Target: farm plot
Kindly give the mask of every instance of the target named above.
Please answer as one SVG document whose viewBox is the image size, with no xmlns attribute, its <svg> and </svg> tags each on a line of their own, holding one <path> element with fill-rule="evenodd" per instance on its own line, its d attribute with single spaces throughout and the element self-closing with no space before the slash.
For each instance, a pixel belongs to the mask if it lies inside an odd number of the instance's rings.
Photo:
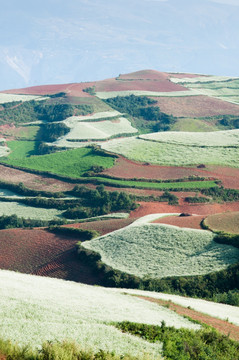
<svg viewBox="0 0 239 360">
<path fill-rule="evenodd" d="M 78 140 L 99 139 L 101 140 L 109 138 L 112 136 L 116 136 L 122 134 L 129 134 L 138 132 L 137 128 L 132 127 L 130 122 L 125 118 L 121 117 L 116 120 L 108 120 L 93 122 L 79 122 L 72 125 L 71 130 L 68 134 L 63 137 L 62 136 L 62 140 L 73 140 L 71 141 Z"/>
<path fill-rule="evenodd" d="M 75 116 L 69 117 L 61 122 L 61 123 L 65 123 L 68 127 L 72 127 L 77 123 L 80 121 L 95 121 L 107 118 L 117 117 L 123 114 L 117 111 L 105 111 L 103 112 L 99 112 L 92 115 L 80 116 Z"/>
<path fill-rule="evenodd" d="M 21 203 L 15 202 L 4 202 L 0 201 L 0 216 L 7 215 L 11 215 L 16 214 L 18 217 L 22 217 L 26 219 L 34 219 L 49 220 L 56 219 L 63 216 L 62 215 L 63 211 L 62 211 L 55 209 L 47 209 L 28 206 Z"/>
<path fill-rule="evenodd" d="M 48 99 L 48 97 L 37 96 L 31 95 L 21 95 L 17 94 L 3 93 L 0 92 L 0 104 L 2 104 L 10 102 L 20 101 L 25 102 L 23 101 L 38 100 L 36 101 Z"/>
<path fill-rule="evenodd" d="M 0 279 L 2 294 L 0 300 L 0 317 L 5 321 L 1 321 L 0 330 L 3 338 L 13 340 L 23 345 L 31 344 L 31 347 L 36 348 L 45 341 L 60 341 L 64 339 L 73 340 L 81 344 L 82 348 L 91 348 L 95 351 L 101 349 L 118 354 L 130 353 L 139 357 L 148 352 L 150 360 L 159 359 L 161 350 L 161 343 L 153 344 L 133 336 L 121 332 L 109 324 L 113 321 L 117 322 L 126 320 L 135 322 L 159 325 L 163 319 L 168 326 L 183 327 L 194 329 L 200 329 L 199 325 L 195 324 L 165 308 L 138 298 L 119 294 L 110 289 L 95 287 L 54 279 L 38 277 L 31 275 L 19 274 L 8 271 L 1 270 Z"/>
<path fill-rule="evenodd" d="M 231 115 L 239 115 L 239 106 L 235 104 L 228 102 L 229 97 L 225 100 L 222 96 L 220 99 L 213 98 L 208 96 L 201 95 L 199 96 L 171 97 L 161 97 L 155 98 L 162 112 L 178 117 L 190 117 L 194 118 L 199 117 L 208 117 L 228 114 Z M 237 99 L 233 97 L 234 101 Z"/>
<path fill-rule="evenodd" d="M 217 231 L 227 233 L 239 234 L 239 212 L 223 212 L 225 213 L 214 214 L 209 216 L 204 220 L 204 224 L 211 230 L 213 231 Z"/>
<path fill-rule="evenodd" d="M 130 289 L 114 289 L 115 292 L 119 292 L 136 295 L 143 296 L 147 296 L 156 299 L 160 299 L 170 301 L 170 300 L 176 304 L 178 304 L 186 308 L 190 307 L 191 308 L 202 313 L 207 314 L 216 318 L 219 318 L 223 320 L 226 320 L 238 326 L 239 326 L 239 309 L 238 307 L 225 304 L 217 303 L 210 301 L 198 299 L 191 298 L 175 295 L 146 291 Z"/>
<path fill-rule="evenodd" d="M 161 143 L 153 141 L 148 141 L 134 137 L 129 138 L 131 139 L 113 139 L 101 145 L 103 149 L 122 155 L 129 159 L 137 161 L 161 165 L 184 166 L 188 166 L 202 164 L 210 164 L 234 167 L 239 167 L 239 147 L 232 148 L 228 147 L 201 147 L 187 146 L 176 144 Z"/>
<path fill-rule="evenodd" d="M 175 144 L 188 146 L 203 147 L 229 147 L 234 146 L 239 147 L 239 130 L 238 129 L 234 130 L 230 130 L 213 132 L 173 132 L 175 131 L 162 132 L 140 135 L 139 138 L 154 141 L 166 143 L 171 144 Z"/>
<path fill-rule="evenodd" d="M 189 76 L 181 77 L 177 77 L 177 74 L 175 74 L 175 76 L 170 77 L 170 81 L 171 81 L 178 84 L 186 84 L 184 83 L 193 84 L 197 83 L 204 84 L 209 84 L 213 82 L 219 83 L 222 82 L 227 82 L 236 80 L 236 82 L 239 78 L 234 77 L 220 76 L 209 76 L 211 75 L 205 76 L 201 76 L 187 77 Z"/>
<path fill-rule="evenodd" d="M 125 96 L 134 95 L 139 96 L 160 97 L 177 97 L 192 96 L 201 95 L 200 91 L 195 90 L 167 91 L 169 92 L 157 91 L 137 90 L 131 90 L 119 91 L 115 90 L 117 91 L 96 92 L 96 96 L 101 99 L 105 99 L 112 98 L 118 96 Z"/>
<path fill-rule="evenodd" d="M 114 158 L 107 156 L 99 155 L 90 148 L 79 148 L 81 149 L 76 149 L 38 156 L 33 156 L 22 158 L 22 154 L 17 151 L 14 151 L 9 158 L 4 161 L 9 164 L 19 167 L 49 172 L 60 175 L 77 178 L 81 177 L 85 172 L 90 170 L 93 165 L 98 165 L 104 168 L 110 167 L 114 165 Z M 24 152 L 25 151 L 26 147 L 23 147 Z"/>
<path fill-rule="evenodd" d="M 93 240 L 84 242 L 82 247 L 99 253 L 103 262 L 115 269 L 141 277 L 148 276 L 152 278 L 160 278 L 170 276 L 180 276 L 205 274 L 225 268 L 229 265 L 238 261 L 239 257 L 239 249 L 229 246 L 218 244 L 213 241 L 214 235 L 210 232 L 204 230 L 184 229 L 175 226 L 158 224 L 142 224 L 137 222 L 125 228 Z"/>
</svg>

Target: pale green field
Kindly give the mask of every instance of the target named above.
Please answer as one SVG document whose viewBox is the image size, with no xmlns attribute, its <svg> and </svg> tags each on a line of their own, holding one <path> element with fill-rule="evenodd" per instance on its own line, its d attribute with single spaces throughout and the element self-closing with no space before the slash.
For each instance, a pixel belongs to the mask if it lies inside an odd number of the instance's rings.
<svg viewBox="0 0 239 360">
<path fill-rule="evenodd" d="M 136 355 L 140 359 L 144 353 L 149 353 L 149 360 L 158 359 L 161 351 L 161 343 L 150 343 L 135 336 L 123 333 L 112 326 L 111 322 L 127 321 L 158 325 L 164 320 L 168 326 L 173 326 L 177 328 L 183 327 L 197 329 L 201 327 L 168 309 L 138 298 L 118 293 L 111 289 L 89 286 L 74 282 L 17 273 L 0 269 L 0 286 L 1 290 L 0 305 L 0 328 L 1 338 L 11 340 L 23 346 L 29 344 L 33 348 L 37 348 L 45 341 L 61 341 L 66 339 L 70 341 L 78 342 L 83 349 L 113 351 L 117 354 L 124 354 L 128 353 Z"/>
<path fill-rule="evenodd" d="M 146 91 L 136 90 L 127 90 L 125 91 L 120 91 L 102 92 L 98 92 L 97 91 L 96 96 L 101 99 L 105 99 L 112 98 L 118 96 L 124 96 L 133 95 L 140 96 L 161 97 L 173 97 L 190 96 L 201 95 L 197 90 L 181 91 L 161 92 Z"/>
<path fill-rule="evenodd" d="M 199 74 L 199 76 L 191 78 L 191 77 L 180 78 L 172 77 L 170 79 L 172 82 L 181 84 L 188 83 L 193 84 L 198 82 L 202 83 L 215 82 L 223 82 L 231 80 L 234 81 L 234 80 L 238 80 L 239 78 L 235 77 L 219 76 L 207 75 L 209 76 L 200 76 Z"/>
<path fill-rule="evenodd" d="M 210 231 L 181 228 L 174 226 L 158 224 L 140 224 L 136 223 L 93 240 L 82 243 L 83 247 L 94 251 L 100 254 L 103 262 L 115 269 L 140 277 L 161 278 L 169 276 L 189 276 L 205 274 L 223 269 L 239 260 L 239 250 L 234 247 L 217 243 L 213 241 L 214 235 Z"/>
<path fill-rule="evenodd" d="M 239 147 L 239 128 L 234 130 L 230 130 L 209 132 L 182 132 L 184 131 L 178 132 L 171 131 L 165 132 L 160 132 L 140 135 L 139 138 L 149 140 L 161 142 L 171 144 L 175 144 L 188 146 L 207 147 L 220 147 L 235 146 Z"/>
<path fill-rule="evenodd" d="M 121 117 L 115 120 L 106 120 L 102 121 L 90 122 L 82 121 L 74 124 L 69 132 L 65 136 L 58 140 L 58 143 L 64 142 L 66 140 L 76 140 L 99 139 L 106 139 L 112 136 L 116 136 L 120 134 L 129 134 L 138 132 L 138 130 L 132 126 L 128 119 Z"/>
<path fill-rule="evenodd" d="M 239 167 L 239 147 L 234 148 L 224 147 L 203 147 L 187 146 L 175 144 L 160 143 L 158 142 L 139 139 L 135 137 L 123 139 L 113 139 L 101 145 L 103 149 L 122 155 L 130 159 L 137 161 L 161 165 L 186 166 L 201 164 L 213 164 L 234 167 Z"/>
<path fill-rule="evenodd" d="M 4 93 L 0 93 L 0 104 L 16 101 L 22 101 L 39 100 L 37 101 L 42 100 L 48 99 L 49 98 L 45 96 L 27 95 L 10 94 Z"/>
<path fill-rule="evenodd" d="M 22 217 L 26 219 L 30 219 L 49 220 L 60 218 L 63 211 L 55 209 L 47 209 L 28 206 L 24 204 L 16 202 L 4 202 L 0 201 L 0 216 L 5 215 L 11 215 L 15 214 L 19 217 Z"/>
</svg>

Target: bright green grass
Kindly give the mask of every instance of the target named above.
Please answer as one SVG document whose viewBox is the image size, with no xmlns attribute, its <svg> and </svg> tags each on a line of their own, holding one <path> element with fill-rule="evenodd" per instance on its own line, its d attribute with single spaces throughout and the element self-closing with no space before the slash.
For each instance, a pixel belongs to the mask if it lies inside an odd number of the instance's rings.
<svg viewBox="0 0 239 360">
<path fill-rule="evenodd" d="M 112 185 L 118 185 L 123 187 L 144 188 L 161 190 L 165 190 L 174 189 L 174 190 L 181 189 L 200 189 L 209 188 L 217 186 L 215 182 L 213 181 L 198 181 L 176 182 L 167 182 L 158 183 L 142 181 L 133 181 L 113 179 L 109 179 L 97 177 L 96 179 L 101 180 L 102 183 Z"/>
<path fill-rule="evenodd" d="M 35 154 L 36 142 L 32 141 L 8 141 L 7 144 L 11 151 L 11 153 L 9 154 L 7 162 L 17 159 L 25 159 L 25 158 Z"/>
<path fill-rule="evenodd" d="M 114 164 L 114 158 L 98 155 L 90 148 L 81 148 L 39 156 L 29 156 L 30 149 L 30 145 L 35 144 L 32 142 L 11 142 L 11 146 L 12 152 L 9 157 L 3 161 L 12 165 L 40 171 L 47 171 L 59 175 L 75 178 L 81 177 L 85 172 L 90 170 L 93 165 L 103 166 L 105 168 L 111 168 Z M 29 148 L 27 148 L 27 144 L 29 144 Z"/>
</svg>

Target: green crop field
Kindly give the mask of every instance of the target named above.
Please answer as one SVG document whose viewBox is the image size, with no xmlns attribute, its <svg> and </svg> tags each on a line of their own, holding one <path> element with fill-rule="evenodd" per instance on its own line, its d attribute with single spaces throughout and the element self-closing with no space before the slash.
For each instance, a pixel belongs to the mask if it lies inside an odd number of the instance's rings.
<svg viewBox="0 0 239 360">
<path fill-rule="evenodd" d="M 85 172 L 90 170 L 93 165 L 103 166 L 104 168 L 108 168 L 114 166 L 114 158 L 107 156 L 98 155 L 90 148 L 82 148 L 38 156 L 29 156 L 34 149 L 34 142 L 9 142 L 12 152 L 8 158 L 4 158 L 4 162 L 11 165 L 42 171 L 48 171 L 55 174 L 76 178 L 81 177 Z"/>
<path fill-rule="evenodd" d="M 239 259 L 239 249 L 227 245 L 219 244 L 213 241 L 214 236 L 210 231 L 180 228 L 175 226 L 154 224 L 132 224 L 125 228 L 116 231 L 107 235 L 82 243 L 84 248 L 98 252 L 101 256 L 103 262 L 115 269 L 141 277 L 148 276 L 151 278 L 161 278 L 169 276 L 180 276 L 205 274 L 225 268 L 232 263 L 236 263 Z"/>
<path fill-rule="evenodd" d="M 105 184 L 115 186 L 125 187 L 144 188 L 162 190 L 169 190 L 174 189 L 172 190 L 183 189 L 187 190 L 190 189 L 200 189 L 209 188 L 217 186 L 215 182 L 213 181 L 200 181 L 166 182 L 161 182 L 163 183 L 158 182 L 136 181 L 125 180 L 115 179 L 111 179 L 96 177 L 97 178 L 92 178 L 98 180 Z"/>
</svg>

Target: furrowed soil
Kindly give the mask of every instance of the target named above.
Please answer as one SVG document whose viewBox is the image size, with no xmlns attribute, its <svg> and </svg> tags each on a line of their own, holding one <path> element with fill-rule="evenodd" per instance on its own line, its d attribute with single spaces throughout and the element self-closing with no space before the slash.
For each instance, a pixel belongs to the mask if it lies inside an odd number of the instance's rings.
<svg viewBox="0 0 239 360">
<path fill-rule="evenodd" d="M 199 95 L 197 96 L 171 97 L 161 97 L 157 98 L 157 107 L 158 105 L 163 113 L 171 114 L 176 117 L 191 117 L 195 118 L 200 117 L 208 117 L 220 115 L 239 115 L 239 105 L 234 104 L 229 102 L 207 96 Z"/>
<path fill-rule="evenodd" d="M 24 171 L 16 169 L 11 168 L 0 164 L 0 180 L 13 183 L 17 183 L 21 182 L 27 187 L 31 189 L 38 190 L 58 192 L 72 190 L 75 184 L 68 183 L 57 179 L 41 175 L 34 174 Z"/>
<path fill-rule="evenodd" d="M 239 212 L 227 212 L 225 213 L 209 215 L 205 220 L 205 225 L 207 225 L 211 231 L 221 231 L 226 233 L 239 234 Z"/>
<path fill-rule="evenodd" d="M 174 311 L 180 315 L 189 317 L 192 319 L 208 325 L 214 328 L 223 334 L 234 340 L 239 341 L 239 326 L 237 326 L 226 321 L 209 316 L 194 310 L 193 309 L 185 308 L 170 301 L 161 300 L 148 297 L 141 296 L 137 296 L 140 298 L 160 305 L 167 306 L 169 309 Z"/>
<path fill-rule="evenodd" d="M 38 229 L 9 229 L 0 231 L 0 268 L 7 270 L 18 271 L 23 273 L 34 274 L 45 276 L 57 277 L 62 279 L 83 282 L 89 284 L 98 284 L 98 278 L 87 265 L 83 264 L 78 260 L 75 246 L 79 239 L 60 235 L 56 235 L 40 228 Z"/>
<path fill-rule="evenodd" d="M 204 217 L 203 215 L 196 215 L 192 216 L 166 216 L 162 218 L 160 218 L 152 222 L 153 223 L 159 223 L 172 225 L 180 227 L 183 227 L 195 229 L 202 229 L 201 225 L 200 224 Z"/>
<path fill-rule="evenodd" d="M 140 207 L 130 213 L 130 217 L 140 217 L 151 214 L 158 213 L 184 213 L 208 216 L 206 215 L 220 213 L 228 211 L 239 211 L 239 202 L 234 202 L 218 204 L 191 204 L 179 203 L 179 205 L 169 205 L 165 203 L 155 202 L 139 202 Z"/>
<path fill-rule="evenodd" d="M 112 168 L 104 170 L 103 173 L 114 177 L 130 179 L 133 178 L 158 179 L 163 180 L 180 179 L 191 176 L 196 176 L 203 177 L 211 179 L 216 179 L 220 180 L 225 188 L 230 188 L 239 189 L 239 169 L 235 168 L 224 167 L 213 165 L 206 166 L 205 168 L 189 167 L 184 167 L 162 166 L 139 163 L 133 161 L 125 158 L 121 156 L 116 159 L 115 164 Z"/>
<path fill-rule="evenodd" d="M 131 224 L 135 219 L 129 218 L 127 219 L 113 219 L 96 221 L 81 223 L 76 223 L 72 224 L 64 225 L 64 227 L 76 228 L 80 228 L 86 230 L 94 230 L 100 233 L 100 235 L 104 235 L 111 232 L 122 228 Z"/>
</svg>

